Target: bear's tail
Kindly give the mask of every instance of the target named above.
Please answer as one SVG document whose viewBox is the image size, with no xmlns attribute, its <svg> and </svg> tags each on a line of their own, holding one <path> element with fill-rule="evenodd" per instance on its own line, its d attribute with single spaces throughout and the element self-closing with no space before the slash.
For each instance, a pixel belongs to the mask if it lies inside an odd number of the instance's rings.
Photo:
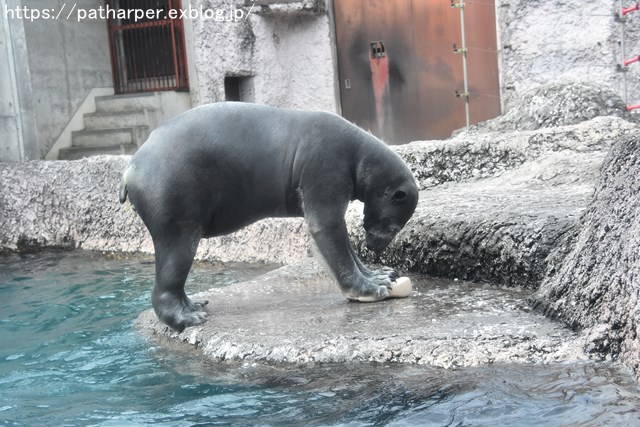
<svg viewBox="0 0 640 427">
<path fill-rule="evenodd" d="M 123 173 L 120 184 L 119 191 L 119 197 L 120 203 L 125 203 L 128 194 L 127 183 L 128 177 L 132 166 L 128 166 L 126 170 Z"/>
</svg>

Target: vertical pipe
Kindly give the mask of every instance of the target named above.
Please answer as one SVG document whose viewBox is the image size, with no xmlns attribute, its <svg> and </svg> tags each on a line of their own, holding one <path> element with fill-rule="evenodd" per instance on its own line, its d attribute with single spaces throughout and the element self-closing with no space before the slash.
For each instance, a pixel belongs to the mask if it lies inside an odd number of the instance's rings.
<svg viewBox="0 0 640 427">
<path fill-rule="evenodd" d="M 154 19 L 153 22 L 151 31 L 155 36 L 155 41 L 152 45 L 152 55 L 149 59 L 153 69 L 152 74 L 156 82 L 155 89 L 165 89 L 167 85 L 167 79 L 162 65 L 164 53 L 162 47 L 162 41 L 165 37 L 165 31 L 166 24 L 160 19 Z"/>
<path fill-rule="evenodd" d="M 176 18 L 176 23 L 178 30 L 178 44 L 181 75 L 180 76 L 180 81 L 176 83 L 177 89 L 187 89 L 189 84 L 188 77 L 188 72 L 186 44 L 185 39 L 184 28 L 184 24 L 183 20 L 179 17 Z M 180 10 L 182 6 L 180 0 L 175 0 L 171 3 L 175 6 L 174 7 Z"/>
<path fill-rule="evenodd" d="M 125 42 L 124 30 L 120 29 L 114 30 L 114 40 L 116 43 L 116 49 L 117 57 L 116 57 L 118 73 L 118 93 L 125 93 L 125 88 L 127 77 L 129 74 L 127 68 L 127 60 L 125 56 Z M 123 24 L 122 23 L 122 19 L 116 18 L 115 22 L 119 25 Z"/>
<path fill-rule="evenodd" d="M 163 25 L 163 40 L 167 40 L 169 36 L 173 37 L 173 20 L 168 20 L 168 18 L 164 20 L 165 22 Z M 175 85 L 174 81 L 177 81 L 177 75 L 175 76 L 175 80 L 172 80 L 168 72 L 163 72 L 165 76 L 166 85 L 167 89 L 175 90 Z M 165 14 L 166 17 L 167 12 L 172 6 L 172 2 L 168 1 L 165 5 L 166 9 Z M 170 34 L 166 34 L 168 30 Z M 165 62 L 163 60 L 163 65 Z M 167 67 L 165 65 L 163 68 Z"/>
<path fill-rule="evenodd" d="M 163 89 L 172 89 L 173 83 L 172 84 L 171 72 L 169 72 L 173 70 L 173 64 L 168 67 L 166 63 L 167 54 L 165 46 L 165 41 L 171 37 L 172 25 L 170 21 L 167 23 L 165 19 L 161 26 L 161 35 L 159 45 L 162 50 L 161 61 L 158 62 L 158 67 L 162 70 L 161 72 L 163 84 Z"/>
<path fill-rule="evenodd" d="M 174 25 L 174 21 L 172 19 L 169 25 L 171 36 L 171 42 L 172 56 L 174 76 L 175 80 L 174 89 L 179 85 L 177 85 L 180 74 L 178 66 L 178 57 L 176 37 Z"/>
<path fill-rule="evenodd" d="M 620 35 L 621 61 L 622 87 L 623 85 L 623 98 L 626 106 L 628 103 L 628 96 L 627 83 L 626 68 L 624 65 L 626 55 L 625 38 L 625 17 L 623 13 L 623 4 L 622 0 L 619 0 L 619 9 Z"/>
<path fill-rule="evenodd" d="M 140 92 L 145 92 L 148 84 L 146 77 L 145 50 L 147 47 L 148 40 L 145 33 L 145 29 L 141 27 L 133 28 L 134 33 L 137 35 L 135 43 L 135 52 L 137 67 L 137 73 L 138 87 Z"/>
<path fill-rule="evenodd" d="M 126 22 L 124 18 L 115 18 L 114 22 L 116 22 L 119 27 L 117 31 L 117 46 L 118 52 L 117 59 L 118 63 L 119 87 L 119 93 L 127 93 L 127 84 L 130 76 L 133 75 L 129 66 L 129 58 L 127 58 L 127 45 L 128 41 L 125 35 L 126 31 L 123 26 Z M 122 10 L 127 4 L 123 2 L 113 2 L 118 4 L 117 5 L 118 10 Z"/>
<path fill-rule="evenodd" d="M 166 54 L 163 42 L 171 35 L 167 32 L 171 31 L 171 24 L 169 23 L 163 22 L 160 28 L 160 45 L 159 49 L 162 49 L 162 55 L 160 56 L 161 60 L 157 62 L 157 66 L 162 76 L 162 83 L 163 89 L 172 89 L 172 81 L 170 74 L 167 69 L 166 62 Z"/>
<path fill-rule="evenodd" d="M 129 31 L 131 35 L 131 57 L 133 58 L 135 70 L 134 77 L 134 84 L 130 92 L 140 92 L 144 91 L 144 67 L 143 58 L 140 50 L 141 42 L 144 38 L 143 30 L 135 26 L 135 20 L 131 19 L 128 21 L 129 27 Z M 130 3 L 128 8 L 133 9 L 140 6 L 136 5 L 134 8 L 134 3 Z"/>
<path fill-rule="evenodd" d="M 127 92 L 129 92 L 129 89 L 138 85 L 139 74 L 136 47 L 136 32 L 127 25 L 126 31 L 128 40 L 125 49 L 125 57 L 127 58 L 127 62 L 130 63 L 131 73 L 126 83 L 127 87 Z"/>
<path fill-rule="evenodd" d="M 469 97 L 468 82 L 467 59 L 467 47 L 466 43 L 465 20 L 465 5 L 464 0 L 459 0 L 459 4 L 461 21 L 461 39 L 462 49 L 463 71 L 464 92 L 465 96 L 465 110 L 466 126 L 468 127 L 470 124 L 470 114 Z"/>
<path fill-rule="evenodd" d="M 111 67 L 115 93 L 118 93 L 119 88 L 118 81 L 118 70 L 116 65 L 117 61 L 116 51 L 115 46 L 115 32 L 112 26 L 113 24 L 112 19 L 108 17 L 106 22 L 108 31 L 110 56 Z M 106 3 L 107 7 L 111 7 L 111 0 L 107 0 Z"/>
<path fill-rule="evenodd" d="M 162 65 L 164 63 L 163 59 L 165 54 L 164 50 L 162 46 L 162 42 L 166 36 L 166 25 L 163 23 L 153 27 L 152 32 L 155 36 L 155 41 L 152 43 L 153 57 L 149 59 L 153 66 L 153 78 L 156 82 L 155 85 L 157 89 L 164 89 L 167 84 L 166 74 Z"/>
<path fill-rule="evenodd" d="M 161 90 L 166 88 L 167 82 L 165 74 L 162 65 L 163 61 L 162 59 L 164 54 L 162 51 L 162 41 L 165 37 L 165 27 L 164 20 L 158 18 L 151 21 L 153 26 L 151 31 L 155 34 L 156 41 L 152 45 L 152 50 L 150 59 L 153 69 L 152 75 L 156 82 L 156 90 L 160 89 Z"/>
<path fill-rule="evenodd" d="M 159 36 L 159 31 L 158 27 L 153 26 L 149 26 L 145 28 L 147 36 L 145 38 L 147 41 L 144 60 L 146 68 L 145 76 L 149 84 L 149 91 L 155 91 L 160 87 L 162 83 L 157 70 L 157 59 L 159 54 L 156 50 Z"/>
<path fill-rule="evenodd" d="M 121 30 L 115 30 L 112 35 L 114 42 L 115 47 L 114 50 L 115 55 L 114 59 L 116 72 L 115 70 L 117 83 L 116 93 L 120 94 L 124 92 L 123 89 L 124 71 L 122 70 L 123 66 L 127 66 L 121 60 L 123 56 L 122 47 L 123 43 Z"/>
<path fill-rule="evenodd" d="M 149 84 L 146 77 L 146 62 L 145 64 L 146 57 L 145 52 L 148 47 L 148 43 L 149 43 L 145 28 L 141 27 L 133 29 L 137 35 L 136 46 L 135 50 L 139 69 L 139 73 L 138 78 L 140 91 L 145 92 Z"/>
<path fill-rule="evenodd" d="M 147 27 L 141 26 L 136 29 L 139 36 L 137 49 L 136 49 L 140 56 L 140 61 L 142 68 L 143 77 L 141 81 L 141 90 L 145 92 L 152 88 L 153 84 L 148 78 L 149 73 L 148 72 L 149 65 L 148 64 L 148 52 L 150 48 L 152 34 Z M 146 0 L 143 4 L 136 7 L 146 8 Z"/>
</svg>

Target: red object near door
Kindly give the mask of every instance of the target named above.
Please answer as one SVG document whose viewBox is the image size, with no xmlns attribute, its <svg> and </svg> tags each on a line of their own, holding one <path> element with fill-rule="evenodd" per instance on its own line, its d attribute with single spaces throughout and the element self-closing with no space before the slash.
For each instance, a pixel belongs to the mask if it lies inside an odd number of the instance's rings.
<svg viewBox="0 0 640 427">
<path fill-rule="evenodd" d="M 448 0 L 334 0 L 341 105 L 343 116 L 391 144 L 401 144 L 416 140 L 445 139 L 455 130 L 466 126 L 465 99 L 456 97 L 456 91 L 464 92 L 462 56 L 453 52 L 453 43 L 461 44 L 460 10 L 452 7 Z M 471 124 L 495 117 L 501 113 L 494 0 L 486 0 L 481 2 L 466 2 L 465 9 L 469 99 Z"/>
</svg>

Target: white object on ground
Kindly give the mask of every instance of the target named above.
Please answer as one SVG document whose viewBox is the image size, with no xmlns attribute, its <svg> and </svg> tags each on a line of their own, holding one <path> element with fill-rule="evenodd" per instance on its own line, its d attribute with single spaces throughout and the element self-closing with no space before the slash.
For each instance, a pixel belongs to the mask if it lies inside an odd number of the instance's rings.
<svg viewBox="0 0 640 427">
<path fill-rule="evenodd" d="M 399 277 L 394 283 L 393 281 L 389 293 L 389 297 L 396 298 L 402 298 L 407 297 L 411 295 L 412 289 L 412 284 L 410 278 L 406 277 Z"/>
<path fill-rule="evenodd" d="M 410 278 L 406 277 L 399 277 L 396 281 L 392 282 L 390 289 L 389 288 L 388 298 L 404 298 L 410 296 L 412 291 L 412 284 Z M 371 296 L 362 296 L 354 298 L 349 298 L 362 302 L 373 302 L 380 301 Z"/>
</svg>

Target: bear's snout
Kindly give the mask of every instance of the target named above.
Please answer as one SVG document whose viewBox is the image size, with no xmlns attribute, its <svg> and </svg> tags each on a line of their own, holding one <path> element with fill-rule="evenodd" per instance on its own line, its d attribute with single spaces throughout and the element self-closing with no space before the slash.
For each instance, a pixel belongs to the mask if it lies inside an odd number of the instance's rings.
<svg viewBox="0 0 640 427">
<path fill-rule="evenodd" d="M 396 233 L 382 233 L 371 230 L 366 232 L 365 244 L 368 249 L 378 254 L 384 251 L 390 243 L 395 236 Z"/>
</svg>

